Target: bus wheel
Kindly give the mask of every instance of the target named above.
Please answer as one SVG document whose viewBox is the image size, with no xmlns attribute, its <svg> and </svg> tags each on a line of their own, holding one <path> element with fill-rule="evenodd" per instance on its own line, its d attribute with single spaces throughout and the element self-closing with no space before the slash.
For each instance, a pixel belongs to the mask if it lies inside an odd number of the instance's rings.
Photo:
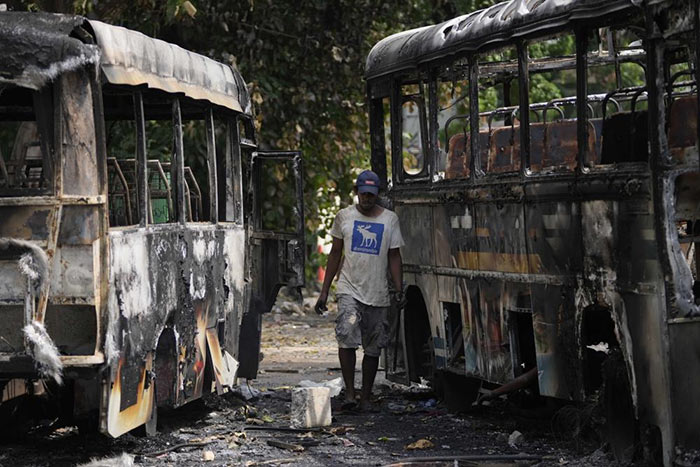
<svg viewBox="0 0 700 467">
<path fill-rule="evenodd" d="M 622 354 L 619 348 L 614 348 L 602 366 L 604 382 L 603 405 L 605 416 L 605 434 L 615 458 L 621 463 L 630 463 L 635 455 L 637 435 L 637 426 L 628 375 Z"/>
</svg>

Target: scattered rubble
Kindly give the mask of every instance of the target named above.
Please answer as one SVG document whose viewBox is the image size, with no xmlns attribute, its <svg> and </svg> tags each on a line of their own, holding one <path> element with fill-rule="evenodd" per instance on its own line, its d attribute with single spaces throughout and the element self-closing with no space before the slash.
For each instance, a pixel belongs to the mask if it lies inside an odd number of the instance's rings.
<svg viewBox="0 0 700 467">
<path fill-rule="evenodd" d="M 230 465 L 255 466 L 291 465 L 315 466 L 338 465 L 408 465 L 416 453 L 430 454 L 425 459 L 446 459 L 450 466 L 455 459 L 491 459 L 498 455 L 498 465 L 568 465 L 584 467 L 607 464 L 607 457 L 597 440 L 573 440 L 555 433 L 549 416 L 523 415 L 506 400 L 493 401 L 490 407 L 475 407 L 463 414 L 452 414 L 425 383 L 407 387 L 388 382 L 379 374 L 374 393 L 378 413 L 340 410 L 344 400 L 333 331 L 333 315 L 325 319 L 310 313 L 302 317 L 286 316 L 279 322 L 270 315 L 264 316 L 263 348 L 267 358 L 260 364 L 263 370 L 256 381 L 242 382 L 238 388 L 221 396 L 214 394 L 175 410 L 159 412 L 158 434 L 151 438 L 128 434 L 114 440 L 96 435 L 81 435 L 75 428 L 58 430 L 50 434 L 30 433 L 25 441 L 0 447 L 0 465 L 30 464 L 35 466 L 72 465 L 88 462 L 104 462 L 88 466 L 128 467 L 132 465 L 200 467 L 204 465 Z M 301 386 L 336 393 L 330 400 L 330 426 L 293 428 L 293 391 Z M 276 367 L 297 371 L 281 372 L 267 371 Z M 361 379 L 358 362 L 358 386 Z"/>
</svg>

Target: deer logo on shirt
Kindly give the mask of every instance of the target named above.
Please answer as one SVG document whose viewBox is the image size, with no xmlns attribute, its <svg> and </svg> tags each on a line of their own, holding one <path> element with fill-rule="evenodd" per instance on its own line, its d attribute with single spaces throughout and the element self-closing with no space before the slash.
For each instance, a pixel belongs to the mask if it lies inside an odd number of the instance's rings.
<svg viewBox="0 0 700 467">
<path fill-rule="evenodd" d="M 365 254 L 378 255 L 381 248 L 383 235 L 385 226 L 381 223 L 365 222 L 356 220 L 353 225 L 353 229 L 351 247 L 351 251 Z"/>
<path fill-rule="evenodd" d="M 370 225 L 358 225 L 357 229 L 362 236 L 362 241 L 360 246 L 370 248 L 377 246 L 377 234 L 370 231 Z"/>
</svg>

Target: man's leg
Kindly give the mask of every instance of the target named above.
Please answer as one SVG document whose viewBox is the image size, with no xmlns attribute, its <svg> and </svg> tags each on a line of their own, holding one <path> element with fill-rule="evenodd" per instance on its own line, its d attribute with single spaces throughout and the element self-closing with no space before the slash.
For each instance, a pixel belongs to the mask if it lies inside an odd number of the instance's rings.
<svg viewBox="0 0 700 467">
<path fill-rule="evenodd" d="M 338 294 L 338 308 L 339 314 L 336 320 L 336 337 L 339 348 L 338 353 L 341 369 L 346 389 L 345 397 L 346 403 L 350 402 L 354 403 L 355 399 L 354 379 L 356 362 L 356 350 L 361 343 L 360 318 L 358 315 L 358 303 L 354 298 L 346 294 Z"/>
<path fill-rule="evenodd" d="M 386 345 L 388 337 L 388 332 L 387 311 L 386 307 L 378 307 L 364 306 L 362 313 L 361 327 L 362 329 L 362 341 L 364 353 L 362 365 L 362 373 L 363 377 L 361 394 L 360 409 L 367 410 L 371 408 L 370 399 L 374 382 L 378 368 L 381 351 Z"/>
<path fill-rule="evenodd" d="M 377 371 L 379 361 L 379 357 L 373 357 L 368 355 L 364 355 L 362 363 L 362 385 L 360 407 L 362 409 L 366 409 L 370 408 L 370 400 L 372 389 Z"/>
<path fill-rule="evenodd" d="M 356 349 L 339 348 L 338 353 L 342 374 L 346 389 L 345 398 L 346 402 L 355 402 L 355 396 L 354 380 L 356 361 Z M 363 361 L 363 368 L 364 366 L 364 359 Z"/>
</svg>

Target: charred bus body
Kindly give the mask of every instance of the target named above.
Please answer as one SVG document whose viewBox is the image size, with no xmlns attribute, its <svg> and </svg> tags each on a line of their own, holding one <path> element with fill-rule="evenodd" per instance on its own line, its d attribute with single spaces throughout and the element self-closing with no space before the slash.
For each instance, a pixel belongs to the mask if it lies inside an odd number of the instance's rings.
<svg viewBox="0 0 700 467">
<path fill-rule="evenodd" d="M 179 406 L 213 390 L 223 391 L 240 377 L 253 378 L 257 372 L 261 313 L 270 310 L 280 285 L 303 286 L 303 216 L 300 154 L 291 152 L 258 153 L 248 91 L 240 74 L 231 67 L 143 34 L 78 17 L 46 14 L 0 13 L 2 56 L 0 78 L 0 387 L 4 427 L 13 422 L 7 418 L 36 395 L 52 402 L 57 414 L 86 425 L 91 422 L 103 432 L 115 437 L 144 424 L 149 431 L 155 428 L 157 406 Z M 291 190 L 290 218 L 268 220 L 259 214 L 269 203 L 260 187 L 271 182 Z"/>
<path fill-rule="evenodd" d="M 619 458 L 631 458 L 642 444 L 659 447 L 658 460 L 669 466 L 680 451 L 700 448 L 700 412 L 694 398 L 700 383 L 700 315 L 697 286 L 698 194 L 698 42 L 700 35 L 697 1 L 631 0 L 513 0 L 439 24 L 390 36 L 373 47 L 366 64 L 370 115 L 373 169 L 388 182 L 388 194 L 400 218 L 406 245 L 403 253 L 408 305 L 393 321 L 399 326 L 386 363 L 390 377 L 406 381 L 424 377 L 442 381 L 447 396 L 455 377 L 500 384 L 536 370 L 540 395 L 577 401 L 599 397 L 605 406 L 609 440 Z M 479 384 L 471 394 L 457 394 L 470 404 Z M 556 90 L 546 93 L 548 83 L 556 83 Z"/>
</svg>

